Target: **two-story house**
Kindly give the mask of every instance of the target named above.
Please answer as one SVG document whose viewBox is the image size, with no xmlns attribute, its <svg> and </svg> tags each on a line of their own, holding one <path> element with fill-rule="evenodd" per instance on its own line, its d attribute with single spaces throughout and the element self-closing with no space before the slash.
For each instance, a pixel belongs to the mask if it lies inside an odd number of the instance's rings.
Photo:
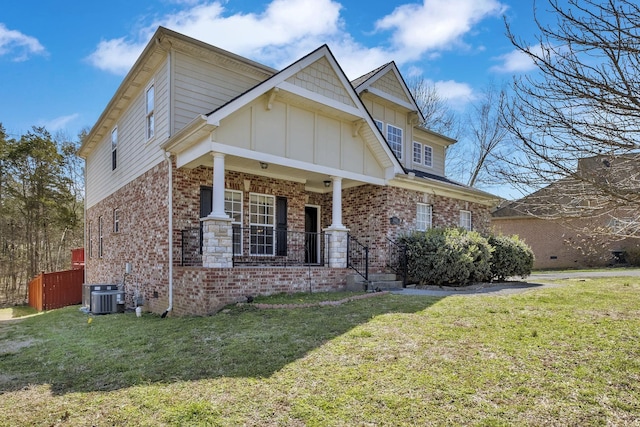
<svg viewBox="0 0 640 427">
<path fill-rule="evenodd" d="M 402 232 L 439 226 L 488 227 L 494 196 L 451 181 L 444 174 L 446 148 L 455 141 L 421 127 L 422 115 L 393 61 L 350 83 L 326 44 L 279 71 L 164 28 L 159 28 L 126 77 L 78 151 L 86 161 L 86 283 L 121 283 L 127 270 L 125 285 L 128 301 L 138 295 L 148 310 L 159 313 L 208 314 L 249 295 L 343 288 L 354 267 L 362 274 L 384 271 L 389 244 Z"/>
</svg>

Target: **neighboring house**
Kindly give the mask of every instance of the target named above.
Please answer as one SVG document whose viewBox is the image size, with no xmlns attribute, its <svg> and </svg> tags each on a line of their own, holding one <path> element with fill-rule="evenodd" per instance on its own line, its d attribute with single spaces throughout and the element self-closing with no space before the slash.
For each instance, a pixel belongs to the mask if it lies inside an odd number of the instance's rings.
<svg viewBox="0 0 640 427">
<path fill-rule="evenodd" d="M 640 224 L 638 205 L 638 157 L 632 155 L 619 157 L 597 156 L 580 159 L 576 176 L 563 178 L 542 189 L 515 201 L 505 202 L 492 213 L 492 226 L 495 231 L 507 235 L 519 235 L 531 248 L 535 254 L 534 268 L 542 269 L 587 267 L 615 265 L 624 261 L 624 251 L 638 247 Z M 607 190 L 616 192 L 615 198 L 595 188 L 597 183 L 604 183 Z"/>
<path fill-rule="evenodd" d="M 86 283 L 122 283 L 127 264 L 126 290 L 128 302 L 137 294 L 150 312 L 205 315 L 254 294 L 341 289 L 355 266 L 361 273 L 385 271 L 389 244 L 400 232 L 437 226 L 461 226 L 481 230 L 488 228 L 495 196 L 456 183 L 444 177 L 445 149 L 455 141 L 420 127 L 422 116 L 393 61 L 350 83 L 326 45 L 279 71 L 164 28 L 159 28 L 78 150 L 86 162 Z"/>
</svg>

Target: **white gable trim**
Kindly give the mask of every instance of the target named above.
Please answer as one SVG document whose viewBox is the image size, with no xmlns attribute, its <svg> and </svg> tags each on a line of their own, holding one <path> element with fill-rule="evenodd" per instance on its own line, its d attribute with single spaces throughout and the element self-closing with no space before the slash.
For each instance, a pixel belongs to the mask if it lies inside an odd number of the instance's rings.
<svg viewBox="0 0 640 427">
<path fill-rule="evenodd" d="M 368 87 L 368 92 L 378 96 L 382 98 L 387 99 L 394 103 L 399 105 L 411 111 L 416 111 L 417 107 L 413 104 L 409 103 L 394 96 L 386 92 L 384 92 L 378 89 L 373 87 Z"/>
<path fill-rule="evenodd" d="M 328 106 L 330 107 L 358 117 L 362 117 L 362 112 L 358 108 L 350 106 L 317 93 L 285 81 L 277 85 L 277 88 L 300 96 Z"/>
</svg>

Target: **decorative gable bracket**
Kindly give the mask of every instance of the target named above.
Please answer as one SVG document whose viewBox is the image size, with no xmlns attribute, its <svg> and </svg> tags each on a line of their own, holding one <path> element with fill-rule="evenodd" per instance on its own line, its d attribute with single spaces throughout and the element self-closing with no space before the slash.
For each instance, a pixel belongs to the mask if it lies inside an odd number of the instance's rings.
<svg viewBox="0 0 640 427">
<path fill-rule="evenodd" d="M 279 88 L 278 87 L 274 87 L 269 91 L 267 93 L 267 100 L 265 108 L 267 110 L 271 110 L 273 107 L 273 103 L 278 92 L 279 92 Z"/>
<path fill-rule="evenodd" d="M 418 111 L 412 111 L 407 114 L 407 124 L 414 126 L 418 125 L 419 123 Z"/>
<path fill-rule="evenodd" d="M 359 136 L 359 132 L 362 127 L 365 123 L 365 121 L 364 119 L 360 119 L 353 122 L 352 123 L 352 136 L 355 137 Z"/>
</svg>

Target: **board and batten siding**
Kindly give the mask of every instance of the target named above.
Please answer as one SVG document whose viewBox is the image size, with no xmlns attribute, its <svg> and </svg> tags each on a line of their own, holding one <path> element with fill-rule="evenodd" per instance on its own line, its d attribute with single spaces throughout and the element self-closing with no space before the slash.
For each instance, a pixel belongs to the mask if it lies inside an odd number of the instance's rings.
<svg viewBox="0 0 640 427">
<path fill-rule="evenodd" d="M 89 208 L 146 172 L 164 160 L 163 152 L 158 146 L 166 140 L 169 133 L 169 99 L 168 62 L 162 62 L 154 76 L 140 90 L 132 100 L 127 109 L 122 112 L 113 127 L 118 128 L 117 168 L 112 171 L 111 154 L 111 128 L 105 136 L 86 159 L 86 206 Z M 154 137 L 148 141 L 146 137 L 146 90 L 153 81 L 155 88 L 155 108 L 154 112 L 155 126 Z"/>
<path fill-rule="evenodd" d="M 173 98 L 174 133 L 181 129 L 198 115 L 207 114 L 227 103 L 242 93 L 260 83 L 257 78 L 210 63 L 180 52 L 175 52 L 173 59 Z"/>
<path fill-rule="evenodd" d="M 331 117 L 280 101 L 274 101 L 271 110 L 266 110 L 263 97 L 258 99 L 222 120 L 220 126 L 215 132 L 215 141 L 229 145 L 282 157 L 380 178 L 385 178 L 384 169 L 377 161 L 361 136 L 354 137 L 352 133 L 352 123 Z"/>
</svg>

